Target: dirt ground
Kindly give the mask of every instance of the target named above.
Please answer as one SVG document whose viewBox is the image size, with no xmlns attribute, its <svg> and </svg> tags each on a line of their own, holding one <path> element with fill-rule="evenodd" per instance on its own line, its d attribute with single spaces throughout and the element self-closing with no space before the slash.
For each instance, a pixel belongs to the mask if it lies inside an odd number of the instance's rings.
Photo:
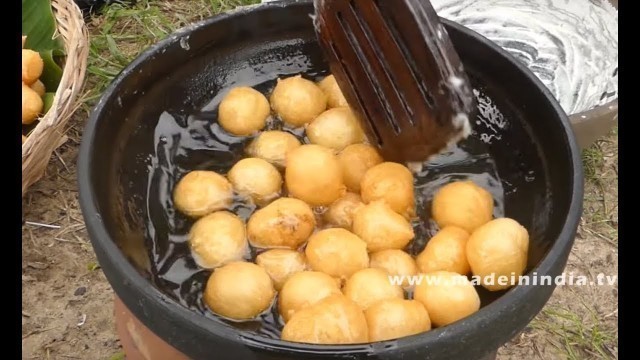
<svg viewBox="0 0 640 360">
<path fill-rule="evenodd" d="M 100 47 L 105 38 L 103 31 L 105 24 L 119 26 L 121 36 L 112 38 L 124 57 L 121 65 L 149 44 L 164 36 L 175 27 L 237 4 L 243 1 L 177 0 L 172 2 L 142 1 L 133 10 L 113 9 L 89 22 L 92 39 L 92 53 L 85 104 L 76 112 L 67 135 L 69 139 L 52 157 L 45 177 L 28 191 L 23 200 L 24 224 L 22 231 L 22 359 L 85 359 L 112 360 L 124 358 L 115 330 L 113 319 L 113 293 L 95 259 L 79 209 L 75 166 L 82 129 L 90 107 L 100 90 L 117 69 L 117 65 L 104 64 Z M 545 309 L 524 331 L 499 351 L 498 359 L 617 359 L 618 292 L 616 283 L 604 286 L 559 286 Z M 599 274 L 618 275 L 617 188 L 618 137 L 616 130 L 584 152 L 586 175 L 585 210 L 566 272 L 586 276 L 595 281 Z M 156 24 L 134 41 L 127 35 L 149 23 Z"/>
</svg>

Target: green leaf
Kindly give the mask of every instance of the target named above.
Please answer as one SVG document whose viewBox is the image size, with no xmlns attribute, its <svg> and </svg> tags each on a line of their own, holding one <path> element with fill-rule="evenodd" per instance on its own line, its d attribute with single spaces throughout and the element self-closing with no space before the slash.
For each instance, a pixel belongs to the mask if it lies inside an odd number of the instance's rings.
<svg viewBox="0 0 640 360">
<path fill-rule="evenodd" d="M 117 353 L 112 355 L 109 359 L 110 360 L 125 360 L 126 358 L 124 352 L 119 352 Z"/>
<path fill-rule="evenodd" d="M 40 51 L 40 55 L 42 58 L 44 63 L 44 67 L 43 72 L 40 79 L 45 86 L 46 90 L 57 90 L 57 87 L 63 75 L 63 71 L 55 60 L 56 57 L 64 56 L 64 53 L 57 49 L 52 50 Z"/>
<path fill-rule="evenodd" d="M 44 68 L 43 73 L 40 79 L 43 83 L 48 91 L 56 91 L 63 72 L 57 60 L 65 55 L 63 44 L 59 38 L 55 37 L 56 29 L 56 21 L 52 9 L 50 0 L 22 0 L 22 34 L 27 36 L 25 48 L 39 52 L 44 62 Z"/>
<path fill-rule="evenodd" d="M 44 103 L 43 109 L 43 113 L 47 113 L 51 107 L 52 106 L 55 95 L 55 93 L 53 92 L 48 92 L 43 95 L 43 105 Z"/>
<path fill-rule="evenodd" d="M 22 34 L 28 36 L 24 47 L 38 52 L 57 49 L 63 51 L 63 45 L 60 40 L 54 37 L 56 30 L 56 21 L 52 9 L 50 0 L 22 0 Z"/>
</svg>

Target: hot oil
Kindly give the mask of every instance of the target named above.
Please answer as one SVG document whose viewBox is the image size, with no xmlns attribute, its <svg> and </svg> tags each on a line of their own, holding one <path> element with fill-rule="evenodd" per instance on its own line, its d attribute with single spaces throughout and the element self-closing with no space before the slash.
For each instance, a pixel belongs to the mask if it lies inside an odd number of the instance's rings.
<svg viewBox="0 0 640 360">
<path fill-rule="evenodd" d="M 172 191 L 177 181 L 189 171 L 207 169 L 225 175 L 235 163 L 246 156 L 243 150 L 253 138 L 232 136 L 221 129 L 216 120 L 216 108 L 222 97 L 218 95 L 202 108 L 202 112 L 190 114 L 163 112 L 155 129 L 155 153 L 151 159 L 147 189 L 146 233 L 150 259 L 152 263 L 152 280 L 159 289 L 186 307 L 207 317 L 227 323 L 239 329 L 256 333 L 269 338 L 279 338 L 283 324 L 278 315 L 276 302 L 255 321 L 238 322 L 222 319 L 210 312 L 204 304 L 202 296 L 210 271 L 198 268 L 186 243 L 189 230 L 194 222 L 173 209 Z M 416 239 L 405 249 L 414 256 L 424 248 L 428 240 L 439 229 L 430 219 L 430 203 L 435 192 L 442 186 L 454 180 L 471 180 L 490 191 L 495 199 L 494 216 L 504 216 L 504 191 L 493 160 L 488 151 L 487 143 L 491 141 L 491 127 L 496 125 L 496 114 L 481 107 L 492 102 L 479 91 L 475 91 L 480 106 L 474 134 L 451 149 L 424 163 L 421 171 L 415 173 L 415 194 L 417 206 L 417 220 L 413 221 Z M 246 221 L 257 207 L 237 196 L 230 210 Z M 269 121 L 268 129 L 288 131 L 304 142 L 308 142 L 301 129 L 288 129 L 273 116 Z M 271 78 L 253 87 L 268 95 L 275 85 L 275 80 Z M 307 73 L 306 77 L 317 81 L 324 76 L 325 72 Z M 254 260 L 257 253 L 253 248 L 244 256 L 248 260 Z M 486 297 L 482 303 L 492 300 Z"/>
</svg>

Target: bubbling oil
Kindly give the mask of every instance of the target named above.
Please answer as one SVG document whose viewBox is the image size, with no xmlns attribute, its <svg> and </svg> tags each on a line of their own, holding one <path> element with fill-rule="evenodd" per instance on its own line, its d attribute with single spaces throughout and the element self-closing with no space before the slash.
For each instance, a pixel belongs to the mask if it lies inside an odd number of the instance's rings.
<svg viewBox="0 0 640 360">
<path fill-rule="evenodd" d="M 186 241 L 193 221 L 175 210 L 173 205 L 172 190 L 179 179 L 191 170 L 211 170 L 225 175 L 235 163 L 246 156 L 245 148 L 254 137 L 236 137 L 225 132 L 217 123 L 217 107 L 223 96 L 223 91 L 198 111 L 191 114 L 162 112 L 155 129 L 154 140 L 155 152 L 152 156 L 149 167 L 147 188 L 146 231 L 147 244 L 152 265 L 152 280 L 155 286 L 182 305 L 202 315 L 231 325 L 242 331 L 247 331 L 270 338 L 279 339 L 283 323 L 278 314 L 276 299 L 270 308 L 254 320 L 239 322 L 221 318 L 210 311 L 203 302 L 203 294 L 206 282 L 211 272 L 197 267 Z M 504 191 L 496 169 L 496 165 L 489 153 L 484 126 L 494 122 L 495 115 L 482 110 L 482 104 L 491 103 L 489 98 L 476 89 L 475 94 L 480 106 L 475 131 L 469 138 L 422 164 L 421 170 L 414 174 L 417 217 L 412 223 L 416 236 L 405 250 L 412 255 L 417 255 L 439 228 L 431 219 L 430 207 L 433 196 L 440 187 L 457 180 L 470 180 L 490 191 L 494 199 L 494 217 L 504 216 Z M 255 205 L 237 196 L 229 210 L 246 221 L 256 209 Z M 303 129 L 292 129 L 285 126 L 275 115 L 268 120 L 267 129 L 288 131 L 304 143 L 308 143 Z M 275 81 L 271 79 L 253 87 L 268 95 L 275 86 Z M 245 260 L 254 261 L 258 253 L 252 247 L 245 256 Z M 304 74 L 311 80 L 320 80 L 326 72 Z M 314 209 L 320 221 L 323 209 Z"/>
</svg>

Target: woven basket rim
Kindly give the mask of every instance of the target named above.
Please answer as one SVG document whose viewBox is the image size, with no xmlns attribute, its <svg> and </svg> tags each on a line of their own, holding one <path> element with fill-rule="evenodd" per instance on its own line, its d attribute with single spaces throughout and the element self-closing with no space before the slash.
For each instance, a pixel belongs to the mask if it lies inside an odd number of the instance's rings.
<svg viewBox="0 0 640 360">
<path fill-rule="evenodd" d="M 68 121 L 78 107 L 78 96 L 82 91 L 84 83 L 89 49 L 89 37 L 82 13 L 73 0 L 52 0 L 51 4 L 53 9 L 57 27 L 56 35 L 63 41 L 66 55 L 62 78 L 55 94 L 51 108 L 41 119 L 22 146 L 22 195 L 24 195 L 29 187 L 43 176 L 52 154 L 64 138 L 64 134 Z"/>
</svg>

